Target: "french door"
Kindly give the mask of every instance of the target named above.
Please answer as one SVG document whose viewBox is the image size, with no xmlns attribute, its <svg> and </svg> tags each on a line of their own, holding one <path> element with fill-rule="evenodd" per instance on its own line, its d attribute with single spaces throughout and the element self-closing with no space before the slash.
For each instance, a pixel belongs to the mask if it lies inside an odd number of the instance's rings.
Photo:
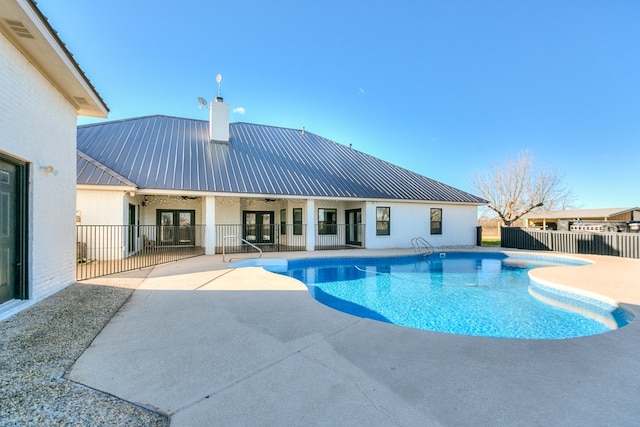
<svg viewBox="0 0 640 427">
<path fill-rule="evenodd" d="M 274 232 L 273 228 L 274 220 L 274 211 L 243 211 L 243 230 L 244 228 L 243 238 L 252 243 L 260 243 L 265 244 L 270 243 L 274 243 Z"/>
<path fill-rule="evenodd" d="M 346 244 L 353 245 L 362 246 L 362 242 L 360 237 L 361 219 L 361 209 L 354 209 L 352 210 L 346 210 L 345 213 L 346 235 Z"/>
<path fill-rule="evenodd" d="M 26 186 L 27 166 L 4 158 L 0 156 L 0 304 L 13 299 L 27 299 L 26 272 L 26 246 L 27 238 L 26 227 L 27 197 Z"/>
<path fill-rule="evenodd" d="M 157 223 L 159 227 L 159 245 L 185 246 L 195 246 L 195 210 L 158 210 L 157 212 Z"/>
</svg>

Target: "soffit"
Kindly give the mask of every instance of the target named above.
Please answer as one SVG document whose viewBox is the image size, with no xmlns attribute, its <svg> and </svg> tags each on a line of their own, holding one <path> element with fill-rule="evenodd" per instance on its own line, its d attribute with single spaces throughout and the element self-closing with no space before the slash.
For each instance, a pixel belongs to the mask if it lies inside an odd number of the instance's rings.
<svg viewBox="0 0 640 427">
<path fill-rule="evenodd" d="M 0 5 L 0 30 L 16 47 L 60 92 L 74 107 L 78 115 L 98 117 L 107 117 L 108 108 L 57 34 L 33 2 L 29 0 L 1 0 Z"/>
</svg>

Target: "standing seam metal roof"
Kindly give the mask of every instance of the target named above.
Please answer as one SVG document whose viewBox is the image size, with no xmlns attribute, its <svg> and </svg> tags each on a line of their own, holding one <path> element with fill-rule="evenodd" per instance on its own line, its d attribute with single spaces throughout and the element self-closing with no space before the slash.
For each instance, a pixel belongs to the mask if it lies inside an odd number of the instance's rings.
<svg viewBox="0 0 640 427">
<path fill-rule="evenodd" d="M 209 142 L 208 121 L 164 116 L 147 116 L 137 118 L 78 127 L 78 140 L 79 159 L 91 158 L 141 189 L 174 190 L 260 194 L 276 196 L 338 197 L 355 198 L 453 202 L 482 204 L 487 202 L 481 198 L 306 131 L 246 123 L 230 123 L 230 144 Z M 96 175 L 88 174 L 78 167 L 78 183 L 101 185 L 105 182 Z"/>
<path fill-rule="evenodd" d="M 113 171 L 94 159 L 77 150 L 77 184 L 120 185 L 125 186 L 136 187 L 136 184 Z"/>
</svg>

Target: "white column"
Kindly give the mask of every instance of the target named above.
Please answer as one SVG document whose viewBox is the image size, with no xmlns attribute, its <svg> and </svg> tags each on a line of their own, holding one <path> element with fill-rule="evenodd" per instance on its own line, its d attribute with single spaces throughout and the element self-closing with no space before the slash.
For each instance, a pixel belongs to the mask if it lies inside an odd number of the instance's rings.
<svg viewBox="0 0 640 427">
<path fill-rule="evenodd" d="M 369 201 L 365 203 L 365 211 L 362 216 L 365 227 L 364 245 L 363 248 L 368 248 L 376 242 L 376 204 Z"/>
<path fill-rule="evenodd" d="M 307 223 L 306 232 L 306 251 L 315 251 L 315 237 L 316 233 L 315 214 L 315 201 L 312 199 L 307 199 L 306 210 L 306 225 Z"/>
<path fill-rule="evenodd" d="M 203 201 L 203 223 L 205 227 L 204 239 L 205 255 L 215 255 L 216 232 L 215 211 L 215 196 L 206 196 Z"/>
</svg>

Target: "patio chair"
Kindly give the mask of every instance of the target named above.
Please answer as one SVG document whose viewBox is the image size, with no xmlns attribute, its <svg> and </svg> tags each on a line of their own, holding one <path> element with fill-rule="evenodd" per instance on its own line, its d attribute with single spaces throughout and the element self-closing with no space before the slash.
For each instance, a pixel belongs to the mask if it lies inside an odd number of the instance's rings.
<svg viewBox="0 0 640 427">
<path fill-rule="evenodd" d="M 155 248 L 155 240 L 149 240 L 147 236 L 143 234 L 143 246 L 145 250 L 147 249 L 151 249 Z"/>
</svg>

